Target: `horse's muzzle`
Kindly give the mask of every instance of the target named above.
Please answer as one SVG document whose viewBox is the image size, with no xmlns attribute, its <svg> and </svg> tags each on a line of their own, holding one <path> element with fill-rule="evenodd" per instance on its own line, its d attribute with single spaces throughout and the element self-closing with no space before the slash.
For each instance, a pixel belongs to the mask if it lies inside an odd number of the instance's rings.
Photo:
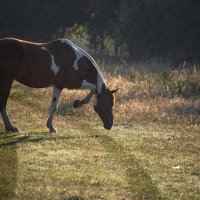
<svg viewBox="0 0 200 200">
<path fill-rule="evenodd" d="M 108 130 L 111 130 L 113 123 L 106 123 L 108 124 L 104 124 L 104 128 Z"/>
</svg>

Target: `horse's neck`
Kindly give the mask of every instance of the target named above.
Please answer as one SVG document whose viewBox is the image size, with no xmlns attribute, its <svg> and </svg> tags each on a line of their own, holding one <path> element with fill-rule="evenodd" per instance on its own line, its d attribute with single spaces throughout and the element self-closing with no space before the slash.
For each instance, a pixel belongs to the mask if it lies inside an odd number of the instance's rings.
<svg viewBox="0 0 200 200">
<path fill-rule="evenodd" d="M 102 75 L 103 74 L 98 73 L 97 76 L 97 92 L 98 94 L 102 92 L 102 88 L 104 84 L 106 86 L 105 80 L 104 79 Z"/>
</svg>

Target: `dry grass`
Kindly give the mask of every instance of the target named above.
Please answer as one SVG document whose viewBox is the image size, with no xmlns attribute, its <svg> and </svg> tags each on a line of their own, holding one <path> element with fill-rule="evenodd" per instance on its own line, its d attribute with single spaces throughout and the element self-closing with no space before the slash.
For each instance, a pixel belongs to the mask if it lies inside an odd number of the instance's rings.
<svg viewBox="0 0 200 200">
<path fill-rule="evenodd" d="M 120 124 L 133 123 L 137 121 L 149 121 L 171 123 L 179 123 L 191 125 L 200 124 L 200 72 L 195 69 L 190 73 L 186 73 L 186 71 L 173 71 L 169 69 L 167 70 L 163 69 L 156 73 L 144 69 L 141 70 L 129 67 L 130 68 L 118 68 L 112 68 L 111 72 L 103 71 L 109 88 L 113 89 L 120 88 L 116 95 L 116 104 L 114 110 L 115 120 L 116 124 Z M 89 91 L 75 90 L 64 90 L 62 94 L 60 102 L 59 113 L 64 115 L 68 114 L 91 117 L 97 120 L 99 119 L 94 113 L 92 105 L 86 105 L 82 108 L 77 109 L 76 111 L 72 109 L 72 104 L 74 100 L 83 98 Z M 38 104 L 39 104 L 43 96 L 49 96 L 49 100 L 53 89 L 32 89 L 31 93 L 35 94 L 39 97 Z M 29 104 L 32 100 L 28 97 L 24 100 Z M 15 98 L 20 94 L 13 92 L 12 96 Z M 21 87 L 17 83 L 14 87 Z M 46 106 L 48 101 L 43 104 Z"/>
<path fill-rule="evenodd" d="M 114 89 L 119 87 L 119 91 L 116 95 L 116 103 L 114 111 L 116 124 L 127 123 L 132 123 L 135 121 L 155 121 L 171 123 L 181 123 L 193 125 L 200 123 L 200 72 L 194 71 L 190 74 L 183 72 L 180 73 L 176 71 L 164 71 L 157 73 L 153 73 L 145 71 L 136 71 L 131 68 L 123 74 L 123 68 L 117 72 L 111 73 L 104 72 L 109 88 Z M 66 91 L 62 98 L 62 102 L 67 101 L 72 101 L 76 98 L 81 98 L 88 92 L 78 91 Z M 93 107 L 87 105 L 87 109 L 81 109 L 81 114 L 85 115 L 88 117 L 96 117 L 93 114 Z"/>
<path fill-rule="evenodd" d="M 184 71 L 181 72 L 169 70 L 165 71 L 165 70 L 155 73 L 144 70 L 141 71 L 130 68 L 123 70 L 123 68 L 112 69 L 112 72 L 108 72 L 104 69 L 104 74 L 107 81 L 108 87 L 112 89 L 119 88 L 119 90 L 116 95 L 116 104 L 114 110 L 116 124 L 121 124 L 132 123 L 136 121 L 154 121 L 172 123 L 181 123 L 189 125 L 200 124 L 200 72 L 195 69 L 189 74 Z M 75 99 L 83 98 L 89 91 L 75 90 L 70 91 L 64 90 L 61 97 L 59 112 L 61 114 L 75 114 L 78 116 L 83 115 L 81 116 L 91 117 L 98 120 L 93 110 L 93 107 L 89 105 L 85 105 L 86 108 L 80 108 L 75 111 L 72 108 L 72 104 Z M 40 97 L 49 96 L 49 100 L 53 89 L 32 89 L 31 93 Z M 12 96 L 15 97 L 26 94 L 12 92 Z M 24 101 L 31 102 L 28 95 Z M 17 83 L 14 87 L 21 87 Z M 24 93 L 26 93 L 28 89 L 24 89 Z M 47 100 L 45 104 L 46 106 L 49 102 Z M 38 103 L 41 101 L 38 98 Z"/>
</svg>

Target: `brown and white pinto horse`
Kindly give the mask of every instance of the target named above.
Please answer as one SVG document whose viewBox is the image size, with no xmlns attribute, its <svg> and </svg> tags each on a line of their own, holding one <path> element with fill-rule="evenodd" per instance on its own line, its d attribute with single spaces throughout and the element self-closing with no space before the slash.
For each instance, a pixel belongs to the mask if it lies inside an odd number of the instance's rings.
<svg viewBox="0 0 200 200">
<path fill-rule="evenodd" d="M 98 66 L 94 60 L 90 55 L 67 39 L 61 39 L 47 43 L 35 43 L 12 38 L 0 39 L 0 110 L 6 131 L 15 132 L 21 131 L 19 129 L 13 126 L 7 114 L 6 107 L 8 98 L 13 81 L 15 80 L 27 86 L 37 88 L 45 88 L 50 86 L 54 86 L 49 116 L 46 124 L 50 131 L 51 132 L 56 132 L 56 130 L 53 126 L 53 117 L 57 107 L 58 102 L 62 89 L 66 88 L 69 89 L 90 89 L 90 93 L 82 100 L 75 100 L 73 106 L 76 108 L 88 103 L 94 95 L 96 99 L 94 109 L 98 114 L 102 121 L 105 129 L 111 129 L 113 122 L 112 108 L 114 104 L 114 94 L 117 90 L 110 91 L 107 87 L 102 74 Z"/>
</svg>

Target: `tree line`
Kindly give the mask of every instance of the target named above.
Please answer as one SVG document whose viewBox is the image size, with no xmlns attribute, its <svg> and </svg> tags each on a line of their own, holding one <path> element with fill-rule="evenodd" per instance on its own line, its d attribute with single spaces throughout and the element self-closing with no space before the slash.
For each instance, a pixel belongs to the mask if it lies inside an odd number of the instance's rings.
<svg viewBox="0 0 200 200">
<path fill-rule="evenodd" d="M 104 53 L 108 40 L 112 41 L 114 56 L 126 56 L 132 59 L 141 59 L 153 57 L 159 57 L 165 59 L 182 59 L 198 61 L 200 52 L 200 1 L 196 0 L 103 0 L 11 0 L 0 0 L 0 37 L 20 37 L 18 38 L 40 41 L 47 41 L 53 38 L 66 36 L 66 31 L 75 26 L 77 27 L 82 26 L 87 33 L 89 42 L 92 49 L 96 51 L 100 50 Z"/>
</svg>

